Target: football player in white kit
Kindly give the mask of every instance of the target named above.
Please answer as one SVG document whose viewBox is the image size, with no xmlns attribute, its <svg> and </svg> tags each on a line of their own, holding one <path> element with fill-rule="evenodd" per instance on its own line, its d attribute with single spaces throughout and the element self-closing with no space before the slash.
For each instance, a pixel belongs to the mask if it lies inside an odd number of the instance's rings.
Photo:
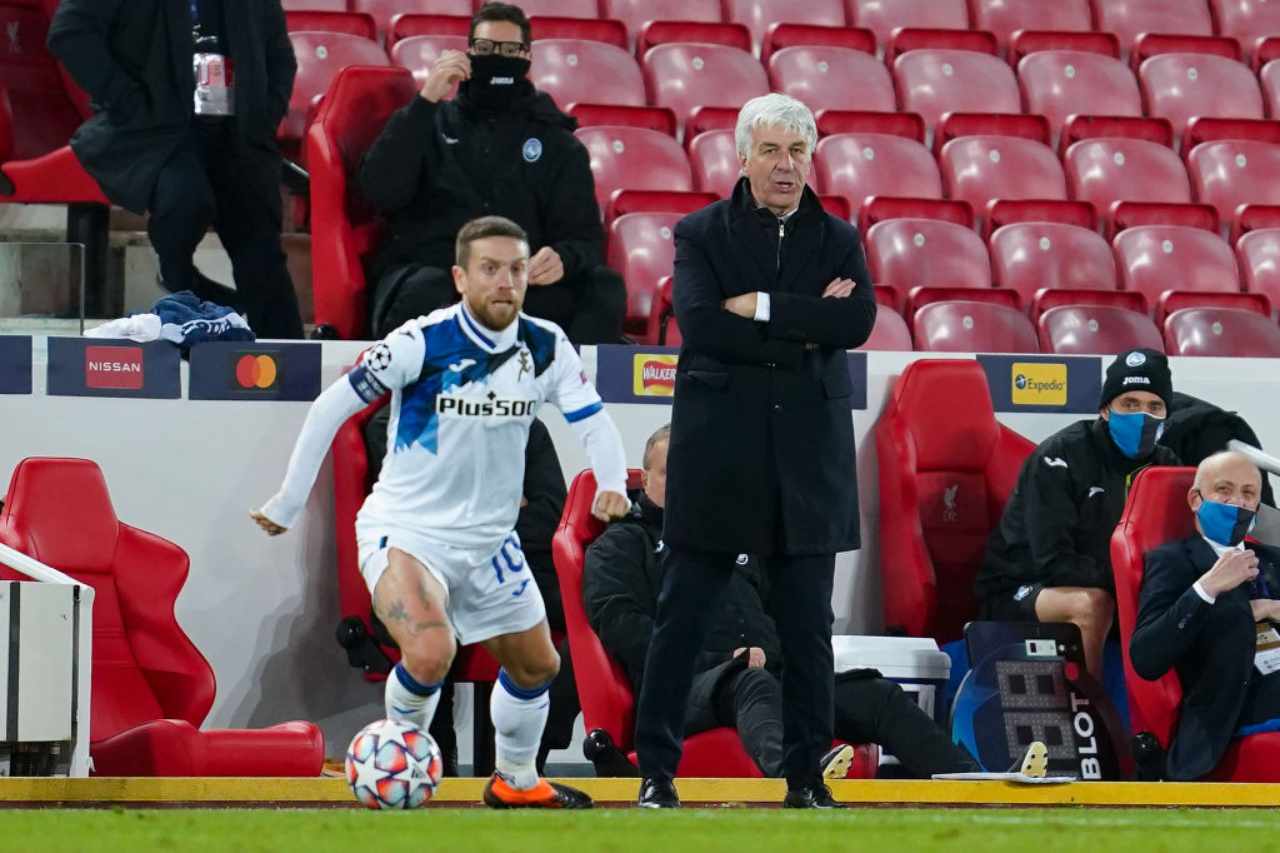
<svg viewBox="0 0 1280 853">
<path fill-rule="evenodd" d="M 365 352 L 357 366 L 314 401 L 291 457 L 282 489 L 251 517 L 269 534 L 278 536 L 296 522 L 335 433 L 347 419 L 388 391 L 392 394 L 387 451 L 380 477 L 356 518 L 360 570 L 370 590 L 374 609 L 401 649 L 402 659 L 386 680 L 386 717 L 428 728 L 458 644 L 482 643 L 502 665 L 490 703 L 496 734 L 496 771 L 484 789 L 484 802 L 493 807 L 586 808 L 592 804 L 586 793 L 538 777 L 534 762 L 549 708 L 547 690 L 559 667 L 539 591 L 533 582 L 514 529 L 521 499 L 524 451 L 530 423 L 544 400 L 556 404 L 584 444 L 599 485 L 592 513 L 607 522 L 627 512 L 625 457 L 619 434 L 560 327 L 521 313 L 531 262 L 526 234 L 517 224 L 501 217 L 485 217 L 470 222 L 459 231 L 453 275 L 462 302 L 407 323 Z"/>
</svg>

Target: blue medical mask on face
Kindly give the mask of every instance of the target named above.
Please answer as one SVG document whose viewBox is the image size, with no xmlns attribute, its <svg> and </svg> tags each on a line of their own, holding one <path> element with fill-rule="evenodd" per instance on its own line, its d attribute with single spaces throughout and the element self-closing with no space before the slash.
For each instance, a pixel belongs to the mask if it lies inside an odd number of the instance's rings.
<svg viewBox="0 0 1280 853">
<path fill-rule="evenodd" d="M 1230 547 L 1239 544 L 1253 528 L 1255 521 L 1255 512 L 1246 508 L 1207 499 L 1201 495 L 1202 502 L 1196 511 L 1201 530 L 1207 538 L 1220 545 Z"/>
<path fill-rule="evenodd" d="M 1108 425 L 1111 438 L 1124 455 L 1132 459 L 1142 459 L 1150 456 L 1164 428 L 1164 420 L 1142 412 L 1121 413 L 1111 409 L 1108 420 Z"/>
</svg>

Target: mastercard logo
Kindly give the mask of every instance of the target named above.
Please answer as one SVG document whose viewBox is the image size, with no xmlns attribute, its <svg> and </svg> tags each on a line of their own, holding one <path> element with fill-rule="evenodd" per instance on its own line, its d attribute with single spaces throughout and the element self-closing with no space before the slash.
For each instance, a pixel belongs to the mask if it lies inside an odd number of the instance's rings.
<svg viewBox="0 0 1280 853">
<path fill-rule="evenodd" d="M 267 389 L 272 387 L 277 381 L 279 370 L 275 359 L 267 355 L 257 355 L 247 354 L 238 359 L 235 371 L 236 381 L 241 388 L 250 389 Z"/>
</svg>

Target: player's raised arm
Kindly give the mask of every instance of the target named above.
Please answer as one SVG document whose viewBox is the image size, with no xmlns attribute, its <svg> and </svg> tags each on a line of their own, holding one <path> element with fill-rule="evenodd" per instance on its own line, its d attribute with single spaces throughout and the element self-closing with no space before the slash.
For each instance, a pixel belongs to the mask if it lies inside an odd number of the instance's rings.
<svg viewBox="0 0 1280 853">
<path fill-rule="evenodd" d="M 416 377 L 422 366 L 424 343 L 421 331 L 414 321 L 397 330 L 365 352 L 357 366 L 326 389 L 312 404 L 290 458 L 282 488 L 260 509 L 249 514 L 269 535 L 279 535 L 292 526 L 303 509 L 316 477 L 336 433 L 349 418 L 390 390 L 400 388 Z"/>
<path fill-rule="evenodd" d="M 564 335 L 557 335 L 556 374 L 551 401 L 560 409 L 585 448 L 597 482 L 597 492 L 593 506 L 593 515 L 605 522 L 624 516 L 631 505 L 626 495 L 627 474 L 624 448 L 616 426 L 606 411 L 597 391 L 587 377 L 577 353 Z"/>
</svg>

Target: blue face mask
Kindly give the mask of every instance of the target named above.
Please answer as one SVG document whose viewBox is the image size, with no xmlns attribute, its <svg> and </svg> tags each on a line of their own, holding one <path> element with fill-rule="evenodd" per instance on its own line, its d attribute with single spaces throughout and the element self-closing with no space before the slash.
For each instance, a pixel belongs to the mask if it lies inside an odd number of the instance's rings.
<svg viewBox="0 0 1280 853">
<path fill-rule="evenodd" d="M 1134 459 L 1142 459 L 1150 456 L 1164 428 L 1164 421 L 1143 412 L 1121 413 L 1111 409 L 1108 420 L 1109 431 L 1113 441 L 1125 456 Z"/>
<path fill-rule="evenodd" d="M 1253 528 L 1255 520 L 1255 512 L 1245 508 L 1206 499 L 1202 497 L 1202 502 L 1196 511 L 1201 530 L 1207 538 L 1223 546 L 1234 546 L 1240 543 Z"/>
</svg>

